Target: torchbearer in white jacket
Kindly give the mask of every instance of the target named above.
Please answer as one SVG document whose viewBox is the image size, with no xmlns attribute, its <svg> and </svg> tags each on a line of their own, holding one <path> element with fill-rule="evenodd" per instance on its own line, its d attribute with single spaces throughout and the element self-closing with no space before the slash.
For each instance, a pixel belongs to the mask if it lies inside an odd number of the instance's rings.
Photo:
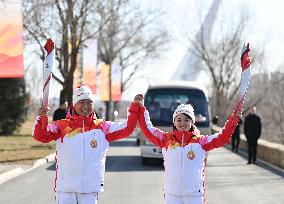
<svg viewBox="0 0 284 204">
<path fill-rule="evenodd" d="M 205 158 L 206 152 L 224 145 L 229 142 L 231 136 L 239 120 L 239 116 L 235 113 L 232 114 L 221 132 L 208 136 L 200 135 L 199 132 L 194 125 L 195 119 L 193 107 L 188 104 L 182 104 L 178 106 L 173 115 L 173 121 L 174 129 L 170 132 L 164 132 L 157 128 L 153 127 L 148 112 L 144 107 L 140 108 L 139 123 L 141 129 L 145 136 L 155 145 L 162 148 L 162 152 L 164 161 L 165 172 L 164 177 L 164 182 L 165 204 L 203 204 L 205 201 L 205 181 Z"/>
<path fill-rule="evenodd" d="M 129 114 L 126 122 L 113 122 L 97 119 L 93 110 L 95 101 L 94 96 L 91 90 L 88 86 L 81 86 L 74 90 L 73 97 L 74 108 L 71 109 L 67 115 L 66 119 L 58 120 L 48 125 L 42 123 L 42 118 L 47 121 L 47 115 L 49 108 L 44 106 L 40 107 L 33 131 L 34 139 L 45 144 L 51 141 L 56 141 L 56 176 L 55 181 L 56 203 L 65 204 L 97 204 L 98 193 L 103 192 L 106 155 L 110 142 L 129 136 L 133 131 L 137 123 L 139 111 L 139 104 L 135 97 L 129 108 Z"/>
<path fill-rule="evenodd" d="M 140 107 L 139 122 L 140 128 L 146 137 L 155 145 L 162 148 L 162 152 L 164 161 L 165 172 L 164 177 L 164 182 L 165 204 L 205 204 L 205 158 L 206 152 L 224 145 L 228 143 L 240 119 L 245 96 L 247 91 L 249 79 L 249 70 L 250 62 L 248 54 L 249 52 L 248 44 L 243 51 L 241 60 L 242 70 L 242 79 L 239 96 L 237 101 L 237 105 L 235 111 L 231 115 L 221 132 L 211 135 L 201 135 L 194 125 L 195 121 L 194 108 L 189 104 L 182 104 L 177 107 L 173 114 L 173 131 L 169 132 L 165 132 L 153 126 L 150 120 L 149 114 L 145 107 Z M 143 106 L 143 96 L 138 96 L 140 101 L 140 105 Z"/>
</svg>

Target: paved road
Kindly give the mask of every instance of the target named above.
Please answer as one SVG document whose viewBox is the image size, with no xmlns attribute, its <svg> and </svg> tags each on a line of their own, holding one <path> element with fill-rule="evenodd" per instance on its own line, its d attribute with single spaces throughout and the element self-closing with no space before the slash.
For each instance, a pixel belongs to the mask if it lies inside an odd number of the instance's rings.
<svg viewBox="0 0 284 204">
<path fill-rule="evenodd" d="M 274 172 L 265 165 L 246 165 L 246 161 L 242 156 L 234 154 L 225 148 L 221 148 L 211 152 L 208 158 L 208 164 L 206 170 L 206 184 L 207 188 L 206 195 L 207 204 L 249 204 L 253 203 L 264 204 L 284 204 L 284 176 L 282 172 Z M 152 166 L 142 166 L 139 156 L 139 148 L 136 147 L 134 141 L 127 140 L 114 143 L 110 149 L 106 166 L 105 185 L 105 192 L 100 195 L 99 204 L 110 204 L 114 203 L 119 204 L 163 204 L 163 199 L 162 185 L 163 179 L 163 166 L 161 162 L 153 161 Z M 54 163 L 49 163 L 8 182 L 0 185 L 0 203 L 11 204 L 47 204 L 54 203 L 53 183 L 54 171 L 55 167 Z"/>
<path fill-rule="evenodd" d="M 280 172 L 272 169 L 268 166 L 264 164 L 254 165 L 247 165 L 245 159 L 239 155 L 234 154 L 226 148 L 220 148 L 219 149 L 213 150 L 209 157 L 206 176 L 207 192 L 206 196 L 208 204 L 248 204 L 284 204 L 284 176 L 283 171 Z"/>
</svg>

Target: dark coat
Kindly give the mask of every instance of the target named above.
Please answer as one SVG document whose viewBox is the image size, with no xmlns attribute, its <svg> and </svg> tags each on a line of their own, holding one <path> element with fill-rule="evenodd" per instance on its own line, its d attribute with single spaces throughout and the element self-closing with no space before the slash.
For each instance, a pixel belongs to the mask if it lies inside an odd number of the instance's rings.
<svg viewBox="0 0 284 204">
<path fill-rule="evenodd" d="M 239 125 L 241 124 L 238 124 L 235 129 L 232 135 L 232 137 L 233 137 L 237 138 L 240 137 L 240 126 Z"/>
<path fill-rule="evenodd" d="M 255 140 L 259 139 L 259 138 L 261 134 L 261 120 L 259 116 L 255 114 L 250 114 L 245 118 L 244 125 L 244 131 L 245 135 L 248 140 Z"/>
<path fill-rule="evenodd" d="M 242 124 L 242 120 L 240 118 L 240 120 L 234 131 L 232 135 L 232 137 L 240 137 L 240 125 Z"/>
<path fill-rule="evenodd" d="M 59 109 L 56 109 L 53 115 L 53 121 L 64 119 L 66 118 L 67 110 L 66 109 L 62 109 L 58 108 Z"/>
</svg>

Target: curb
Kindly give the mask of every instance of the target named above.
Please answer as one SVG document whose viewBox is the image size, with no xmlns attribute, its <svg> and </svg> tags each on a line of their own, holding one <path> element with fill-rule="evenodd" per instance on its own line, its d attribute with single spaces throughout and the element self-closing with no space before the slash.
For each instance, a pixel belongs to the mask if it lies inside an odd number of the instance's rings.
<svg viewBox="0 0 284 204">
<path fill-rule="evenodd" d="M 20 167 L 15 167 L 17 168 L 12 169 L 1 174 L 0 175 L 0 185 L 8 181 L 21 175 L 37 168 L 38 167 L 43 165 L 47 163 L 55 161 L 55 157 L 56 153 L 53 153 L 43 158 L 39 159 L 34 162 L 32 167 L 27 169 L 24 169 Z"/>
<path fill-rule="evenodd" d="M 5 172 L 0 175 L 0 185 L 18 176 L 23 174 L 24 172 L 25 174 L 25 170 L 22 168 L 19 167 L 15 168 L 11 170 Z"/>
<path fill-rule="evenodd" d="M 284 177 L 284 169 L 281 168 L 270 163 L 259 158 L 257 158 L 257 162 L 259 163 L 258 167 L 259 166 L 273 172 L 274 173 L 280 176 Z M 239 149 L 238 153 L 234 153 L 242 157 L 247 160 L 247 152 L 242 149 Z M 224 147 L 231 151 L 231 144 L 226 144 Z"/>
<path fill-rule="evenodd" d="M 53 153 L 43 158 L 39 159 L 34 162 L 32 167 L 30 168 L 32 169 L 36 168 L 47 163 L 55 161 L 55 159 L 56 153 Z"/>
</svg>

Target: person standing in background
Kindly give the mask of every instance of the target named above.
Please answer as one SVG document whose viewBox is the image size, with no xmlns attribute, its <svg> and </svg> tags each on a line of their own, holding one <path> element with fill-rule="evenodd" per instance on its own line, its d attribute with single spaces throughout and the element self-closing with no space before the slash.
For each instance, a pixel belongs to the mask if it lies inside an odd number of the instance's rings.
<svg viewBox="0 0 284 204">
<path fill-rule="evenodd" d="M 242 124 L 242 120 L 240 118 L 240 121 L 236 127 L 232 135 L 231 142 L 232 147 L 232 151 L 238 153 L 239 146 L 240 142 L 240 124 Z"/>
<path fill-rule="evenodd" d="M 105 113 L 106 115 L 104 108 L 103 107 L 99 107 L 98 110 L 97 114 L 96 112 L 97 118 L 102 119 L 106 119 Z"/>
<path fill-rule="evenodd" d="M 250 109 L 250 113 L 245 117 L 244 126 L 244 132 L 247 140 L 248 150 L 248 163 L 246 164 L 252 164 L 250 163 L 256 164 L 257 150 L 257 142 L 260 137 L 261 133 L 261 121 L 260 117 L 256 114 L 256 107 L 254 106 L 253 105 Z"/>
<path fill-rule="evenodd" d="M 53 115 L 53 121 L 55 121 L 59 120 L 64 119 L 66 118 L 67 110 L 67 102 L 64 100 L 62 100 L 61 99 L 59 108 L 56 109 Z"/>
</svg>

